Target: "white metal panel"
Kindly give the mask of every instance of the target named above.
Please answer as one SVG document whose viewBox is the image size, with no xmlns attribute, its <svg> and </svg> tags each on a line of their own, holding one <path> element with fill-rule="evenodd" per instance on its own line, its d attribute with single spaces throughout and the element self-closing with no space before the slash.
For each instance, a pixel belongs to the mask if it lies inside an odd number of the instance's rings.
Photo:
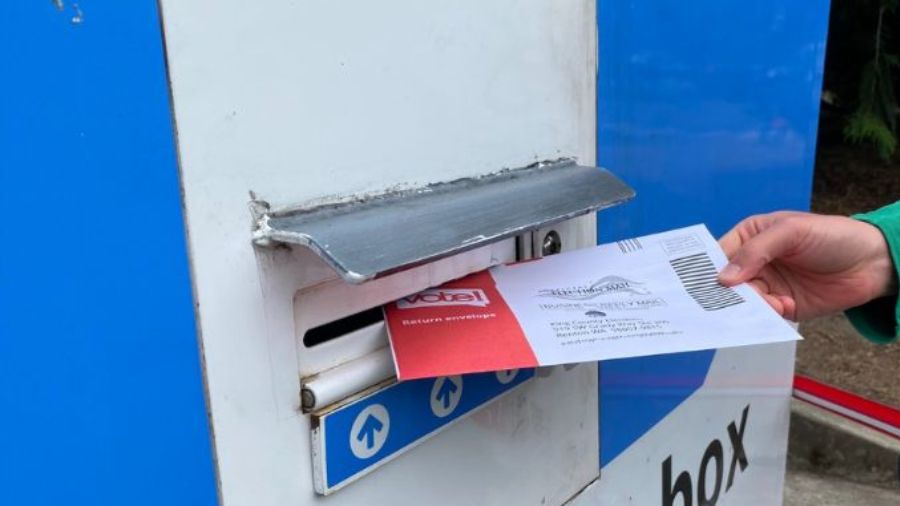
<svg viewBox="0 0 900 506">
<path fill-rule="evenodd" d="M 693 505 L 697 503 L 699 474 L 704 453 L 713 440 L 718 440 L 723 450 L 722 473 L 717 505 L 779 505 L 782 499 L 794 364 L 795 343 L 791 342 L 717 350 L 703 386 L 603 468 L 601 479 L 590 486 L 571 503 L 577 505 L 662 504 L 662 463 L 668 456 L 672 457 L 671 478 L 674 483 L 682 470 L 690 473 L 693 490 Z M 733 450 L 727 428 L 730 423 L 740 426 L 742 411 L 749 405 L 748 415 L 742 441 L 748 463 L 745 470 L 736 467 L 731 488 L 726 485 L 732 462 Z M 715 479 L 715 459 L 706 468 L 707 499 L 713 494 Z M 685 499 L 679 494 L 672 503 L 680 506 Z"/>
<path fill-rule="evenodd" d="M 163 0 L 163 20 L 185 182 L 204 185 L 203 167 L 232 182 L 228 189 L 205 187 L 212 199 L 227 200 L 244 197 L 248 187 L 275 206 L 291 205 L 321 197 L 471 176 L 559 157 L 580 155 L 594 142 L 595 26 L 594 3 L 583 0 L 528 0 L 425 2 L 410 0 L 317 2 L 313 1 Z M 188 193 L 189 205 L 196 195 Z"/>
<path fill-rule="evenodd" d="M 222 500 L 227 505 L 290 505 L 326 500 L 313 494 L 308 417 L 299 413 L 300 374 L 358 357 L 380 343 L 321 347 L 321 354 L 298 345 L 294 300 L 315 285 L 333 283 L 333 272 L 305 249 L 256 250 L 250 245 L 251 221 L 247 206 L 249 190 L 276 206 L 292 205 L 327 196 L 457 178 L 572 155 L 584 163 L 594 163 L 596 26 L 593 2 L 584 0 L 427 3 L 423 2 L 204 1 L 161 0 L 182 173 L 193 278 Z M 545 377 L 491 406 L 327 500 L 334 504 L 497 503 L 561 502 L 597 473 L 596 369 L 591 365 Z M 489 265 L 512 247 L 507 243 L 477 250 L 378 281 L 345 307 L 374 304 Z"/>
</svg>

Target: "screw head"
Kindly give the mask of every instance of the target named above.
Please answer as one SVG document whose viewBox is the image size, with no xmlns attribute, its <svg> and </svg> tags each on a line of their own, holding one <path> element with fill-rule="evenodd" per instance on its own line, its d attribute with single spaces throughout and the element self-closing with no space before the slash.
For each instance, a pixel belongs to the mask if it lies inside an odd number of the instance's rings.
<svg viewBox="0 0 900 506">
<path fill-rule="evenodd" d="M 314 392 L 307 388 L 302 388 L 300 393 L 301 401 L 301 410 L 306 411 L 312 410 L 316 403 L 316 398 Z"/>
</svg>

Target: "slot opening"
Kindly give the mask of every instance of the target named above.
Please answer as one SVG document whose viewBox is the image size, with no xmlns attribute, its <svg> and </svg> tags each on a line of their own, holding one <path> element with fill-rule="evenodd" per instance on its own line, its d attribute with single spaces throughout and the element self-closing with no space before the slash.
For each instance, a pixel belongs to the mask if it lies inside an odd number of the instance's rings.
<svg viewBox="0 0 900 506">
<path fill-rule="evenodd" d="M 310 329 L 305 332 L 303 338 L 303 344 L 307 347 L 313 347 L 383 321 L 383 312 L 381 306 L 377 306 L 322 325 Z"/>
</svg>

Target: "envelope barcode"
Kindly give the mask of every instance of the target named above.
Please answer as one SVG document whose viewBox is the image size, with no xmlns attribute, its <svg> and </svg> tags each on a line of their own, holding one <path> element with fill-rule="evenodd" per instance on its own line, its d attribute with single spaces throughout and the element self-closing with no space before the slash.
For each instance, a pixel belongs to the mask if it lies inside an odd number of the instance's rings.
<svg viewBox="0 0 900 506">
<path fill-rule="evenodd" d="M 717 279 L 717 271 L 711 260 L 705 252 L 680 258 L 670 261 L 672 266 L 688 294 L 706 311 L 715 311 L 739 304 L 744 302 L 741 296 L 733 290 L 720 284 Z"/>
<path fill-rule="evenodd" d="M 629 253 L 644 249 L 642 245 L 638 239 L 626 239 L 626 240 L 615 242 L 622 253 Z"/>
</svg>

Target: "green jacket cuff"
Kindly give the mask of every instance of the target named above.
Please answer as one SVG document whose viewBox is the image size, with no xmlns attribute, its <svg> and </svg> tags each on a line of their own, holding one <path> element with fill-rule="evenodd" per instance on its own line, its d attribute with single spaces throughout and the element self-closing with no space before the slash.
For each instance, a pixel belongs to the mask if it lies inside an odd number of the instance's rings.
<svg viewBox="0 0 900 506">
<path fill-rule="evenodd" d="M 847 310 L 846 315 L 855 328 L 866 338 L 877 343 L 889 343 L 897 340 L 900 335 L 900 301 L 897 294 L 887 297 L 879 298 L 861 306 Z M 877 227 L 883 234 L 886 240 L 896 272 L 900 275 L 900 201 L 874 211 L 853 216 L 853 218 L 869 223 Z"/>
</svg>

